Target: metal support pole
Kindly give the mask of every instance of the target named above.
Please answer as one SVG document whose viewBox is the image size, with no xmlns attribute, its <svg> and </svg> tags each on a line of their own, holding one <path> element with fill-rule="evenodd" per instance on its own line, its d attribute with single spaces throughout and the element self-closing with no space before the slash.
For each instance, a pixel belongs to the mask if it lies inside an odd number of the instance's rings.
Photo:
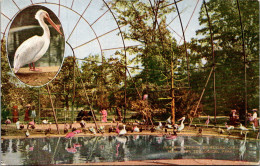
<svg viewBox="0 0 260 166">
<path fill-rule="evenodd" d="M 185 34 L 182 22 L 180 15 L 180 13 L 178 9 L 178 7 L 176 1 L 177 0 L 174 0 L 176 8 L 179 18 L 182 30 L 184 43 L 185 49 L 186 58 L 187 62 L 187 68 L 188 80 L 188 84 L 190 88 L 190 76 L 189 65 L 189 61 L 187 49 L 185 37 Z"/>
<path fill-rule="evenodd" d="M 174 77 L 173 62 L 173 56 L 172 54 L 171 61 L 171 95 L 172 99 L 171 103 L 171 107 L 172 121 L 171 119 L 172 124 L 175 124 L 175 101 L 174 86 Z"/>
<path fill-rule="evenodd" d="M 247 62 L 245 50 L 245 46 L 244 31 L 242 22 L 242 18 L 239 4 L 239 0 L 237 0 L 237 5 L 239 13 L 240 24 L 241 28 L 242 40 L 243 53 L 244 61 L 244 82 L 245 88 L 244 86 L 245 90 L 244 95 L 245 104 L 244 109 L 245 113 L 244 117 L 243 117 L 245 121 L 245 125 L 247 125 L 247 118 L 246 118 L 248 113 L 247 106 L 247 66 L 246 64 Z"/>
<path fill-rule="evenodd" d="M 56 111 L 55 113 L 53 102 L 51 96 L 50 90 L 48 85 L 47 83 L 47 88 L 50 100 L 51 101 L 52 109 L 55 121 L 58 133 L 59 135 L 60 133 L 59 128 L 56 116 Z"/>
<path fill-rule="evenodd" d="M 216 97 L 216 83 L 215 68 L 215 61 L 214 48 L 213 37 L 212 28 L 209 15 L 208 13 L 207 6 L 205 0 L 203 0 L 203 2 L 206 12 L 208 20 L 209 27 L 210 31 L 211 44 L 212 52 L 213 68 L 213 79 L 214 93 L 213 91 L 214 99 L 214 114 L 215 126 L 217 122 L 216 119 L 217 110 Z"/>
<path fill-rule="evenodd" d="M 205 85 L 202 92 L 199 100 L 194 113 L 194 117 L 196 115 L 197 111 L 198 108 L 203 96 L 207 86 L 210 78 L 214 69 L 213 66 L 212 68 L 209 75 Z M 190 127 L 192 123 L 193 120 L 191 120 L 189 126 Z"/>
</svg>

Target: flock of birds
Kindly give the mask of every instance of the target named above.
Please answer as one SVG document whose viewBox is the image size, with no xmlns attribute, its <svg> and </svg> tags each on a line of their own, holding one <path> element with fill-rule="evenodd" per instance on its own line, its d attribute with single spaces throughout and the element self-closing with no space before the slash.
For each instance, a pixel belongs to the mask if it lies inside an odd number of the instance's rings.
<svg viewBox="0 0 260 166">
<path fill-rule="evenodd" d="M 122 128 L 119 127 L 119 123 L 117 122 L 116 126 L 111 125 L 108 129 L 109 134 L 110 133 L 114 132 L 116 133 L 120 136 L 127 134 L 127 132 L 136 133 L 142 132 L 144 130 L 154 132 L 158 132 L 162 133 L 163 132 L 168 133 L 168 134 L 173 136 L 177 136 L 177 132 L 179 132 L 183 131 L 185 127 L 184 123 L 185 119 L 185 117 L 183 117 L 177 121 L 181 121 L 179 126 L 178 124 L 171 125 L 170 117 L 165 121 L 167 122 L 159 122 L 158 126 L 150 126 L 152 127 L 147 126 L 143 127 L 140 122 L 136 121 L 137 126 L 129 123 L 127 127 L 124 123 Z M 71 138 L 75 136 L 76 134 L 89 132 L 95 135 L 97 133 L 105 133 L 105 126 L 99 126 L 97 129 L 92 126 L 93 127 L 86 127 L 86 123 L 83 119 L 81 122 L 80 120 L 80 128 L 76 128 L 66 123 L 64 125 L 64 134 L 66 134 L 65 138 Z M 51 125 L 52 123 L 47 120 L 43 120 L 41 125 L 45 125 L 45 127 L 41 127 L 46 129 L 44 131 L 45 135 L 52 133 L 51 132 Z M 30 133 L 29 134 L 29 129 L 35 129 L 35 120 L 28 122 L 25 135 L 27 137 L 29 137 Z M 249 129 L 244 126 L 241 123 L 239 127 L 240 131 L 240 134 L 246 136 L 249 131 Z M 226 121 L 225 126 L 226 131 L 230 136 L 232 130 L 235 130 L 235 127 L 231 125 L 228 125 Z M 17 129 L 20 130 L 24 129 L 25 126 L 18 121 L 15 123 Z M 218 133 L 220 134 L 224 134 L 225 130 L 224 129 L 219 127 L 218 129 Z M 210 121 L 209 115 L 204 125 L 208 128 L 208 125 Z M 11 124 L 11 120 L 7 118 L 5 122 L 6 125 Z M 203 130 L 200 126 L 197 133 L 202 135 Z M 253 123 L 252 128 L 254 132 L 257 131 Z M 170 128 L 173 132 L 173 134 L 169 133 Z M 194 125 L 195 129 L 197 129 L 197 125 Z M 71 132 L 69 132 L 69 128 L 72 128 Z M 50 125 L 47 128 L 46 127 L 46 125 Z M 140 126 L 142 127 L 137 127 Z"/>
</svg>

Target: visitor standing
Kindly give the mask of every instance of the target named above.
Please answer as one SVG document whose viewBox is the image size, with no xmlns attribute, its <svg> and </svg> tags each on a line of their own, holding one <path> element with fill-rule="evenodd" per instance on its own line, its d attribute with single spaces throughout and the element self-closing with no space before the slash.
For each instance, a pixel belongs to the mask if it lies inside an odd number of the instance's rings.
<svg viewBox="0 0 260 166">
<path fill-rule="evenodd" d="M 107 122 L 107 113 L 106 109 L 103 108 L 101 111 L 102 117 L 102 122 Z"/>
<path fill-rule="evenodd" d="M 251 110 L 253 111 L 253 122 L 255 127 L 258 127 L 258 122 L 257 113 L 257 109 L 255 109 Z"/>
<path fill-rule="evenodd" d="M 13 113 L 12 111 L 13 115 L 13 123 L 16 123 L 19 119 L 19 117 L 18 106 L 13 106 Z"/>
<path fill-rule="evenodd" d="M 35 106 L 32 106 L 31 116 L 34 121 L 36 117 L 36 115 Z"/>
<path fill-rule="evenodd" d="M 24 121 L 30 121 L 30 113 L 31 105 L 29 104 L 27 104 L 26 107 L 24 119 Z"/>
<path fill-rule="evenodd" d="M 116 107 L 116 113 L 118 118 L 117 119 L 118 121 L 122 121 L 122 117 L 121 110 L 119 107 Z"/>
</svg>

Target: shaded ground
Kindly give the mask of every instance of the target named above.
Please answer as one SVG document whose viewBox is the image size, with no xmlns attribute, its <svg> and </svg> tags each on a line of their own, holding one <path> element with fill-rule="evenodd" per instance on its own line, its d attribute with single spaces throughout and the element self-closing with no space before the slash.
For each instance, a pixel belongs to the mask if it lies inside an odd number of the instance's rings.
<svg viewBox="0 0 260 166">
<path fill-rule="evenodd" d="M 29 68 L 20 68 L 20 69 L 16 75 L 21 81 L 28 85 L 35 86 L 40 86 L 45 84 L 54 78 L 58 71 L 60 67 L 61 66 L 53 66 L 49 67 L 37 67 L 41 70 L 39 71 L 29 71 Z"/>
</svg>

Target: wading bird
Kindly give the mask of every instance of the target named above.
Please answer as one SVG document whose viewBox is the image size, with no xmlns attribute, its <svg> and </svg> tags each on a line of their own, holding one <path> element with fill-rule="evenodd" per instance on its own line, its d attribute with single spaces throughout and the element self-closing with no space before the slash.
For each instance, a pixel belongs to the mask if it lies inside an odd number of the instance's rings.
<svg viewBox="0 0 260 166">
<path fill-rule="evenodd" d="M 185 126 L 183 122 L 184 122 L 185 118 L 186 117 L 183 117 L 177 121 L 180 121 L 181 119 L 181 124 L 178 128 L 178 132 L 179 131 L 183 130 Z"/>
<path fill-rule="evenodd" d="M 247 131 L 249 130 L 240 123 L 240 127 L 239 127 L 241 130 L 240 134 L 242 135 L 243 131 Z"/>
<path fill-rule="evenodd" d="M 210 116 L 208 114 L 208 118 L 205 123 L 208 129 L 209 120 L 210 122 Z"/>
<path fill-rule="evenodd" d="M 234 126 L 229 126 L 228 127 L 227 122 L 225 122 L 225 125 L 229 134 L 231 134 L 230 131 L 231 130 L 235 129 L 234 128 Z"/>
<path fill-rule="evenodd" d="M 127 125 L 123 125 L 123 129 L 119 132 L 119 135 L 125 135 L 127 132 L 125 128 L 126 126 Z"/>
<path fill-rule="evenodd" d="M 38 60 L 45 54 L 49 47 L 50 43 L 50 31 L 47 24 L 44 21 L 45 18 L 55 29 L 56 31 L 62 35 L 63 35 L 61 31 L 60 32 L 60 27 L 53 22 L 47 12 L 43 10 L 38 10 L 35 16 L 35 19 L 37 19 L 40 25 L 43 29 L 43 34 L 42 36 L 38 36 L 36 35 L 28 39 L 21 44 L 17 49 L 14 56 L 14 72 L 17 73 L 21 67 L 22 67 L 27 64 L 29 64 L 30 70 L 35 71 L 40 69 L 35 69 L 35 65 L 34 63 Z M 32 68 L 31 66 L 32 63 Z"/>
</svg>

